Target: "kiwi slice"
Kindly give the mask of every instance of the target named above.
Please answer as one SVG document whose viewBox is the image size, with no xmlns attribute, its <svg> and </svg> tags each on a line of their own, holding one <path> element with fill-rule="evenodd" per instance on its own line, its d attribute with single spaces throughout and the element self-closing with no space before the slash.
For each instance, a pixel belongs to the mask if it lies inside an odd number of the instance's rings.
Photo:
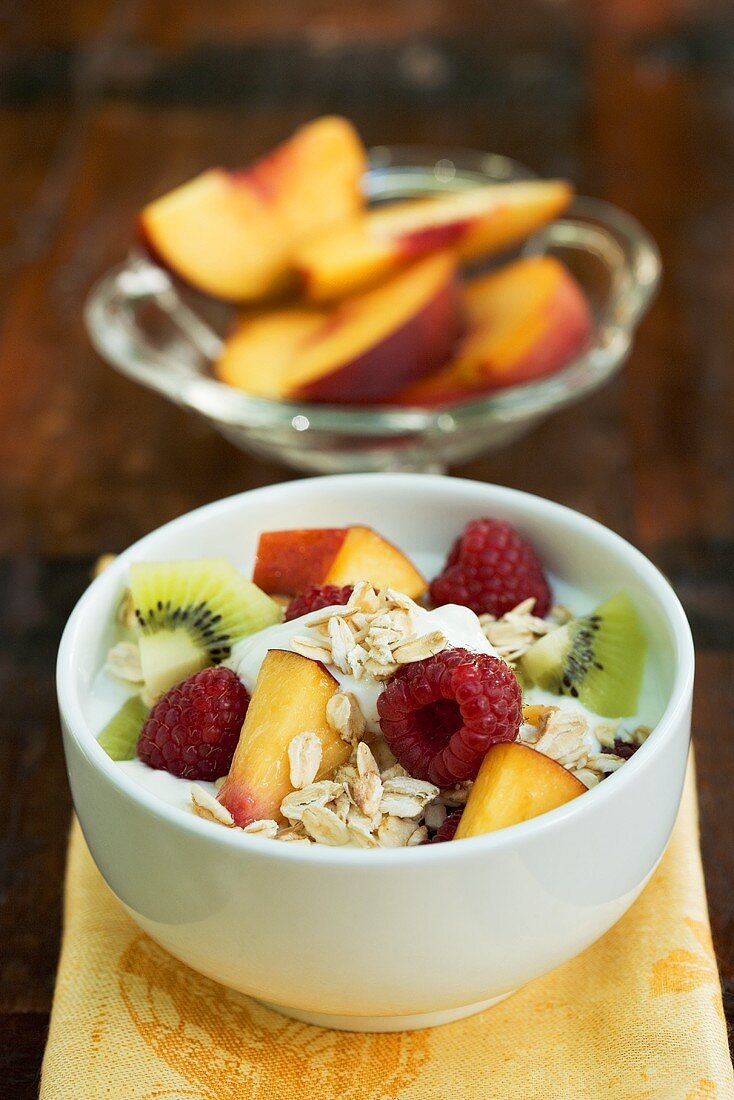
<svg viewBox="0 0 734 1100">
<path fill-rule="evenodd" d="M 149 713 L 148 708 L 143 702 L 139 694 L 127 699 L 123 705 L 110 720 L 99 735 L 98 742 L 113 760 L 119 761 L 135 759 L 137 741 L 143 725 Z"/>
<path fill-rule="evenodd" d="M 634 606 L 627 593 L 621 592 L 602 604 L 587 616 L 576 618 L 546 635 L 532 645 L 521 658 L 522 671 L 539 687 L 555 693 L 573 696 L 595 713 L 612 718 L 632 715 L 636 712 L 646 656 L 646 641 Z"/>
<path fill-rule="evenodd" d="M 207 666 L 219 663 L 229 656 L 233 643 L 242 637 L 280 621 L 283 613 L 275 602 L 224 559 L 200 559 L 192 561 L 138 563 L 131 565 L 129 574 L 130 588 L 138 627 L 141 664 L 147 692 L 155 698 L 177 682 Z"/>
</svg>

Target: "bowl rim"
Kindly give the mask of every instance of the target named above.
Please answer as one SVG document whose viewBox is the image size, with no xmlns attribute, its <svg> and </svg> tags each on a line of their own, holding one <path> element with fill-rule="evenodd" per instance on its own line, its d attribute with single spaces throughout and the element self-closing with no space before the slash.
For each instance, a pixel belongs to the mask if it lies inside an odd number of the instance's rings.
<svg viewBox="0 0 734 1100">
<path fill-rule="evenodd" d="M 172 308 L 188 335 L 211 361 L 221 346 L 220 338 L 177 296 L 175 279 L 150 259 L 136 252 L 104 274 L 90 290 L 84 313 L 88 334 L 97 352 L 123 374 L 223 427 L 258 431 L 270 427 L 346 433 L 365 438 L 428 432 L 440 437 L 492 421 L 518 422 L 544 415 L 593 391 L 621 368 L 631 348 L 634 330 L 652 301 L 660 281 L 661 259 L 657 246 L 645 229 L 630 215 L 604 200 L 577 197 L 564 215 L 532 236 L 521 249 L 521 255 L 534 254 L 545 245 L 568 242 L 591 225 L 615 242 L 622 254 L 604 316 L 596 321 L 593 342 L 571 362 L 553 374 L 488 393 L 461 403 L 439 407 L 302 403 L 253 396 L 210 375 L 183 370 L 174 357 L 163 352 L 143 353 L 134 325 L 129 323 L 121 306 L 136 298 L 175 302 Z M 529 169 L 508 157 L 473 149 L 444 149 L 407 145 L 371 147 L 365 186 L 368 191 L 370 179 L 381 174 L 414 172 L 436 173 L 437 166 L 449 159 L 459 174 L 482 174 L 477 165 L 503 162 L 501 180 L 484 171 L 487 184 L 535 177 Z"/>
<path fill-rule="evenodd" d="M 499 485 L 439 475 L 406 473 L 366 473 L 329 475 L 283 482 L 250 490 L 205 504 L 172 520 L 132 543 L 89 585 L 76 604 L 64 628 L 58 651 L 56 683 L 60 714 L 70 737 L 96 772 L 139 809 L 164 819 L 170 826 L 205 841 L 238 849 L 245 857 L 261 856 L 278 860 L 310 860 L 342 866 L 375 867 L 398 860 L 407 867 L 418 861 L 469 858 L 483 852 L 489 853 L 533 841 L 534 837 L 546 836 L 573 819 L 579 823 L 621 791 L 642 768 L 652 768 L 656 755 L 664 751 L 691 702 L 695 659 L 690 627 L 681 603 L 666 578 L 639 550 L 603 524 L 569 507 L 523 491 Z M 162 533 L 184 532 L 189 521 L 237 509 L 254 496 L 287 496 L 297 486 L 321 484 L 325 490 L 347 483 L 368 491 L 386 479 L 409 494 L 422 485 L 438 489 L 466 487 L 488 489 L 499 506 L 505 501 L 532 509 L 536 518 L 560 521 L 602 542 L 630 563 L 666 620 L 675 652 L 675 672 L 667 704 L 650 737 L 624 765 L 578 799 L 533 819 L 491 833 L 469 838 L 456 845 L 428 845 L 394 849 L 365 849 L 353 847 L 306 846 L 271 843 L 221 826 L 169 804 L 135 782 L 101 749 L 83 714 L 75 671 L 76 653 L 88 617 L 103 604 L 108 615 L 111 599 L 128 564 Z"/>
</svg>

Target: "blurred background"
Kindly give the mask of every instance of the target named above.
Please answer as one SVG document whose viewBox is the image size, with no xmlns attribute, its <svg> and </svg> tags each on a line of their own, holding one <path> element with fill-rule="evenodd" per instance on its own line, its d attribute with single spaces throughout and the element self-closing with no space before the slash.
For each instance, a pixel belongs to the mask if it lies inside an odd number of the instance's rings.
<svg viewBox="0 0 734 1100">
<path fill-rule="evenodd" d="M 474 147 L 508 154 L 544 175 L 568 175 L 580 192 L 609 199 L 633 213 L 657 239 L 665 257 L 666 284 L 622 381 L 547 424 L 533 439 L 476 468 L 463 470 L 559 498 L 630 534 L 633 515 L 642 538 L 686 536 L 691 521 L 719 492 L 703 470 L 723 465 L 727 441 L 714 431 L 729 362 L 721 354 L 732 321 L 726 296 L 733 259 L 734 21 L 724 18 L 729 5 L 601 0 L 595 3 L 411 0 L 369 3 L 232 3 L 91 1 L 68 4 L 8 3 L 3 24 L 2 145 L 5 160 L 2 238 L 4 417 L 2 449 L 5 548 L 70 554 L 120 548 L 146 530 L 196 504 L 284 474 L 240 456 L 201 424 L 111 373 L 92 352 L 81 321 L 89 284 L 129 249 L 132 222 L 143 203 L 212 164 L 242 165 L 290 133 L 295 124 L 330 110 L 351 116 L 368 145 L 409 142 Z M 654 489 L 663 466 L 673 493 L 664 501 Z M 722 518 L 730 498 L 711 510 Z"/>
<path fill-rule="evenodd" d="M 640 330 L 629 364 L 617 380 L 582 403 L 562 412 L 507 449 L 452 472 L 541 494 L 592 515 L 633 541 L 671 577 L 692 620 L 700 654 L 696 722 L 708 889 L 728 1011 L 734 1007 L 733 811 L 720 784 L 734 780 L 734 742 L 725 732 L 732 709 L 734 556 L 732 359 L 734 355 L 734 10 L 729 0 L 401 0 L 281 0 L 276 4 L 229 0 L 3 0 L 0 7 L 0 740 L 0 1093 L 17 1098 L 34 1096 L 56 966 L 62 876 L 70 804 L 63 768 L 53 685 L 53 660 L 60 630 L 99 553 L 120 550 L 150 529 L 207 500 L 297 475 L 239 452 L 201 421 L 113 372 L 91 350 L 81 315 L 91 283 L 128 251 L 135 214 L 146 201 L 211 165 L 243 166 L 308 119 L 329 111 L 350 116 L 369 146 L 415 142 L 508 154 L 545 176 L 568 176 L 582 193 L 608 199 L 637 217 L 661 246 L 664 267 L 663 289 Z"/>
</svg>

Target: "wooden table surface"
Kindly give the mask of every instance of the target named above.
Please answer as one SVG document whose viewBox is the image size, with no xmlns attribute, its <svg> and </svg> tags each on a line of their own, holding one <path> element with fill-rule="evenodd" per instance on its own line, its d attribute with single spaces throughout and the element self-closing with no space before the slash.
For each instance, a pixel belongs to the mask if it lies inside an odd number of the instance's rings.
<svg viewBox="0 0 734 1100">
<path fill-rule="evenodd" d="M 635 543 L 671 578 L 690 615 L 699 651 L 695 716 L 704 854 L 712 922 L 729 1020 L 734 1019 L 734 740 L 731 728 L 734 673 L 734 472 L 732 468 L 734 323 L 734 14 L 729 3 L 605 0 L 587 4 L 467 0 L 282 0 L 276 5 L 229 0 L 208 4 L 194 0 L 78 0 L 69 6 L 49 0 L 9 1 L 0 10 L 0 155 L 3 159 L 0 227 L 0 1094 L 19 1100 L 35 1096 L 57 963 L 62 880 L 70 802 L 63 764 L 52 675 L 59 634 L 99 552 L 116 550 L 179 513 L 220 496 L 295 475 L 239 453 L 202 423 L 112 372 L 91 351 L 82 323 L 82 304 L 92 281 L 125 254 L 134 214 L 144 201 L 210 164 L 243 164 L 308 118 L 329 110 L 349 114 L 369 144 L 415 142 L 486 149 L 512 155 L 543 174 L 568 174 L 581 192 L 609 199 L 635 214 L 659 241 L 665 264 L 665 283 L 621 378 L 585 402 L 563 412 L 505 451 L 454 472 L 539 493 L 594 516 Z"/>
</svg>

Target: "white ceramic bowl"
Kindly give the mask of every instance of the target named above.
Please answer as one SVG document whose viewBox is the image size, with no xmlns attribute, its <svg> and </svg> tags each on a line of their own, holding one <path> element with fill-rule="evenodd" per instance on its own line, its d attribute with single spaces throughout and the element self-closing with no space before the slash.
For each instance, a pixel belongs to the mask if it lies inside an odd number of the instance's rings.
<svg viewBox="0 0 734 1100">
<path fill-rule="evenodd" d="M 694 660 L 690 631 L 681 606 L 665 579 L 637 550 L 592 520 L 548 501 L 500 487 L 428 475 L 368 474 L 300 480 L 243 494 L 203 507 L 157 530 L 125 551 L 89 588 L 73 612 L 62 639 L 58 665 L 58 690 L 68 768 L 76 810 L 93 856 L 106 881 L 140 927 L 191 968 L 301 1020 L 351 1030 L 397 1030 L 436 1025 L 476 1012 L 576 955 L 606 931 L 635 900 L 660 859 L 676 817 L 687 759 Z M 369 523 L 421 560 L 438 559 L 467 520 L 481 515 L 505 516 L 532 539 L 551 571 L 601 598 L 624 586 L 633 595 L 649 635 L 656 676 L 666 702 L 655 732 L 624 767 L 579 799 L 540 818 L 492 834 L 455 843 L 400 850 L 341 849 L 282 845 L 232 832 L 163 803 L 130 780 L 97 745 L 90 719 L 92 686 L 111 639 L 113 615 L 130 561 L 220 555 L 249 566 L 261 529 Z"/>
</svg>

